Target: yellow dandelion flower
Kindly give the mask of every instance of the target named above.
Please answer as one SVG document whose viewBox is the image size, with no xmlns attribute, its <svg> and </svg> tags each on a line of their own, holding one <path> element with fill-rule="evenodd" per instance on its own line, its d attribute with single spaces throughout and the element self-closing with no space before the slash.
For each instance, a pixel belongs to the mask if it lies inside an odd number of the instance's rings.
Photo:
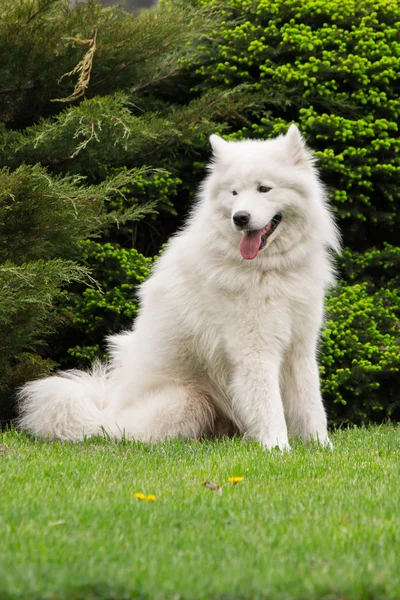
<svg viewBox="0 0 400 600">
<path fill-rule="evenodd" d="M 233 477 L 228 477 L 228 482 L 235 483 L 237 483 L 243 480 L 245 478 L 241 476 L 231 476 Z"/>
<path fill-rule="evenodd" d="M 135 498 L 136 498 L 140 500 L 144 500 L 149 502 L 153 502 L 156 500 L 156 496 L 152 494 L 148 495 L 144 494 L 145 493 L 137 492 L 139 493 L 135 493 Z"/>
</svg>

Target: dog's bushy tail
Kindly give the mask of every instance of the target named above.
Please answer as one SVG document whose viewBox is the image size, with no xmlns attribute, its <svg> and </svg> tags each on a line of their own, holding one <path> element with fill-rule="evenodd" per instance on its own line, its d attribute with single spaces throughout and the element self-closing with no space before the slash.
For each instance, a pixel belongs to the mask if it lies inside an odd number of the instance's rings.
<svg viewBox="0 0 400 600">
<path fill-rule="evenodd" d="M 95 365 L 90 373 L 75 370 L 58 373 L 53 376 L 26 384 L 20 391 L 18 398 L 20 415 L 16 425 L 37 437 L 65 441 L 77 441 L 82 440 L 86 437 L 92 437 L 106 432 L 115 431 L 116 427 L 110 411 L 108 390 L 109 386 L 109 378 L 107 368 L 101 365 Z"/>
</svg>

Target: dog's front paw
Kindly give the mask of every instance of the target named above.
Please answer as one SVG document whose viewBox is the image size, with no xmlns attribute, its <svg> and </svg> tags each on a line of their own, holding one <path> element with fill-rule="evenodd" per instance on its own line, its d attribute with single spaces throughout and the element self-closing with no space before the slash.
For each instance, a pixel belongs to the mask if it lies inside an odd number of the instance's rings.
<svg viewBox="0 0 400 600">
<path fill-rule="evenodd" d="M 317 438 L 317 442 L 322 446 L 330 450 L 333 450 L 333 446 L 332 443 L 329 438 L 327 434 L 325 437 L 320 440 L 321 439 Z"/>
<path fill-rule="evenodd" d="M 305 436 L 305 440 L 307 444 L 316 444 L 328 449 L 333 450 L 333 446 L 331 442 L 327 433 L 328 432 L 323 432 L 325 433 L 318 434 L 318 433 Z"/>
<path fill-rule="evenodd" d="M 270 449 L 277 448 L 282 451 L 290 451 L 291 449 L 287 436 L 269 436 L 267 437 L 263 437 L 260 441 L 263 448 L 270 450 Z"/>
</svg>

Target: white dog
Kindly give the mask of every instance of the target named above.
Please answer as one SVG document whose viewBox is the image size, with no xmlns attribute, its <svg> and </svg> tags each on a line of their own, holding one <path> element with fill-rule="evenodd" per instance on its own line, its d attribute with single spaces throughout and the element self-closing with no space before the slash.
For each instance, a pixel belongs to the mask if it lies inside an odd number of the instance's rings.
<svg viewBox="0 0 400 600">
<path fill-rule="evenodd" d="M 323 320 L 325 290 L 334 282 L 330 253 L 340 247 L 339 236 L 310 152 L 305 146 L 297 127 L 292 124 L 286 135 L 271 140 L 228 142 L 215 135 L 210 138 L 214 156 L 194 209 L 185 227 L 173 238 L 140 291 L 141 310 L 132 330 L 110 338 L 111 364 L 95 366 L 91 373 L 72 371 L 27 384 L 20 393 L 20 427 L 40 437 L 63 440 L 79 440 L 106 432 L 113 437 L 152 441 L 174 437 L 197 438 L 233 428 L 237 431 L 257 439 L 265 448 L 289 449 L 288 433 L 329 444 L 326 416 L 320 393 L 319 372 L 316 357 L 319 331 Z"/>
</svg>

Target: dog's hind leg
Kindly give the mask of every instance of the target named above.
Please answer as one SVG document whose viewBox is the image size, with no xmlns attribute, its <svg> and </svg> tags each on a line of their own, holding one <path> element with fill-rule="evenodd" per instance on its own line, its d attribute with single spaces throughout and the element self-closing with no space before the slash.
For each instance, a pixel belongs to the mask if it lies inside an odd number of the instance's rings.
<svg viewBox="0 0 400 600">
<path fill-rule="evenodd" d="M 191 439 L 198 439 L 208 434 L 212 431 L 215 415 L 211 402 L 205 393 L 189 385 L 169 384 L 149 392 L 131 406 L 125 408 L 115 416 L 115 425 L 109 433 L 118 437 L 147 442 L 154 442 L 176 437 Z"/>
</svg>

